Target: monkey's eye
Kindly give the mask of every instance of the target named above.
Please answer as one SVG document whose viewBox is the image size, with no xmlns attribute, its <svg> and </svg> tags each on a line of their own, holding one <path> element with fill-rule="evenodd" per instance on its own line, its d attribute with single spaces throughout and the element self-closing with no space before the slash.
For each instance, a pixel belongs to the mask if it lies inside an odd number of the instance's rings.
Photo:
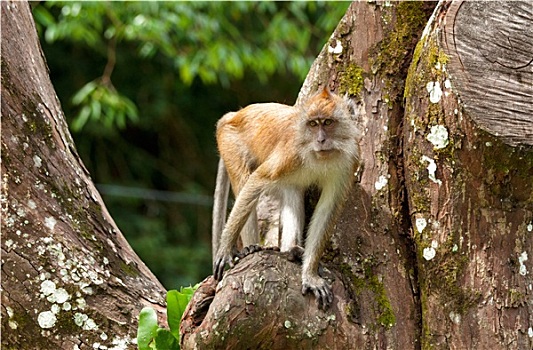
<svg viewBox="0 0 533 350">
<path fill-rule="evenodd" d="M 333 120 L 331 119 L 325 119 L 323 123 L 323 124 L 327 126 L 333 124 Z"/>
<path fill-rule="evenodd" d="M 312 121 L 309 121 L 308 125 L 312 127 L 316 127 L 318 124 L 318 122 L 314 120 L 310 120 Z"/>
</svg>

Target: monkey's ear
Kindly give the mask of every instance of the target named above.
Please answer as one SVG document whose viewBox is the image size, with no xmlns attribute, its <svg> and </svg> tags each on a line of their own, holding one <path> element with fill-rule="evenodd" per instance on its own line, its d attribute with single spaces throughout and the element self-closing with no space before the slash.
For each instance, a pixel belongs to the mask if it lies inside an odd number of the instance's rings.
<svg viewBox="0 0 533 350">
<path fill-rule="evenodd" d="M 326 99 L 328 99 L 332 97 L 332 93 L 327 86 L 325 86 L 320 93 L 320 97 Z"/>
</svg>

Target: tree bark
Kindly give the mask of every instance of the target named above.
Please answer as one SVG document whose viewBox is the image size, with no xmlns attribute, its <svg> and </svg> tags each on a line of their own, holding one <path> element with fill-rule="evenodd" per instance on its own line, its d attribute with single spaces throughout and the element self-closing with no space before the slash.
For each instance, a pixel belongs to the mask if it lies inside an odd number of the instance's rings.
<svg viewBox="0 0 533 350">
<path fill-rule="evenodd" d="M 533 311 L 530 270 L 533 240 L 533 159 L 532 60 L 532 9 L 529 3 L 433 2 L 364 2 L 353 3 L 312 67 L 299 95 L 300 102 L 325 85 L 358 101 L 364 135 L 361 145 L 364 164 L 357 174 L 358 181 L 337 224 L 334 237 L 323 258 L 324 273 L 332 282 L 336 300 L 326 313 L 316 308 L 313 296 L 300 296 L 299 266 L 286 260 L 283 254 L 267 251 L 245 257 L 217 284 L 208 278 L 184 315 L 182 326 L 182 348 L 231 349 L 427 349 L 530 349 L 533 345 Z"/>
<path fill-rule="evenodd" d="M 533 318 L 531 260 L 533 249 L 533 68 L 533 7 L 527 2 L 442 2 L 426 29 L 425 34 L 418 45 L 406 86 L 406 110 L 403 137 L 405 148 L 407 173 L 406 180 L 410 215 L 414 226 L 422 306 L 423 347 L 441 349 L 531 349 L 533 345 Z"/>
<path fill-rule="evenodd" d="M 1 139 L 2 202 L 2 329 L 2 347 L 21 349 L 91 349 L 100 348 L 117 349 L 136 348 L 135 343 L 138 313 L 144 305 L 163 311 L 165 290 L 130 247 L 110 216 L 77 153 L 67 127 L 63 113 L 48 75 L 28 2 L 2 2 L 1 99 L 2 128 Z"/>
</svg>

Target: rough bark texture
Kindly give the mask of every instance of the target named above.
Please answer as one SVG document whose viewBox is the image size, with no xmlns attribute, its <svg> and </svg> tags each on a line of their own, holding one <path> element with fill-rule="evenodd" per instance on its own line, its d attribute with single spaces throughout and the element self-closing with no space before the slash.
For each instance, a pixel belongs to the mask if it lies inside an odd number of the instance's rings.
<svg viewBox="0 0 533 350">
<path fill-rule="evenodd" d="M 300 102 L 324 85 L 359 102 L 364 137 L 361 145 L 364 164 L 357 174 L 358 181 L 339 221 L 330 247 L 322 259 L 336 295 L 332 308 L 325 312 L 316 309 L 313 296 L 299 296 L 299 267 L 276 252 L 262 252 L 246 257 L 217 285 L 210 279 L 184 315 L 182 327 L 182 348 L 253 349 L 287 348 L 304 349 L 531 349 L 533 345 L 533 316 L 531 268 L 533 235 L 532 64 L 532 9 L 528 3 L 398 2 L 354 2 L 315 62 L 298 98 Z"/>
<path fill-rule="evenodd" d="M 2 126 L 1 134 L 2 208 L 1 281 L 2 349 L 92 349 L 96 348 L 119 349 L 135 348 L 137 316 L 143 305 L 161 310 L 164 305 L 165 290 L 132 250 L 108 213 L 77 153 L 70 135 L 58 100 L 50 81 L 28 3 L 1 1 L 2 34 L 1 43 L 1 104 Z"/>
<path fill-rule="evenodd" d="M 533 57 L 532 34 L 533 13 L 531 3 L 455 3 L 443 2 L 429 24 L 417 48 L 406 86 L 406 109 L 404 137 L 407 174 L 406 178 L 410 214 L 415 225 L 422 309 L 424 347 L 440 349 L 531 349 L 533 345 L 533 318 L 531 260 L 533 249 L 533 151 L 531 147 L 533 124 L 533 66 L 524 57 Z"/>
</svg>

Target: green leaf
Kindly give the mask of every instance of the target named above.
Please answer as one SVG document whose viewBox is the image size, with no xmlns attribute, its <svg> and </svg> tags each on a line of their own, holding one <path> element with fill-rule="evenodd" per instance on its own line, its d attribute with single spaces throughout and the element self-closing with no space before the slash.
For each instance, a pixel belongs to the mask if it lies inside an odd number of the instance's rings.
<svg viewBox="0 0 533 350">
<path fill-rule="evenodd" d="M 33 13 L 33 15 L 37 22 L 47 27 L 55 25 L 55 20 L 51 13 L 50 14 L 49 10 L 42 6 L 36 7 Z"/>
<path fill-rule="evenodd" d="M 179 329 L 182 315 L 190 299 L 188 295 L 181 293 L 176 290 L 172 290 L 167 292 L 167 319 L 170 329 L 170 331 L 175 337 L 179 339 Z"/>
<path fill-rule="evenodd" d="M 79 105 L 80 104 L 97 88 L 97 85 L 93 80 L 85 85 L 74 95 L 72 99 L 72 103 L 75 105 Z"/>
<path fill-rule="evenodd" d="M 179 336 L 177 339 L 169 330 L 162 328 L 157 329 L 157 334 L 155 338 L 155 344 L 157 350 L 180 350 L 179 341 Z"/>
<path fill-rule="evenodd" d="M 157 320 L 157 316 L 155 310 L 151 308 L 146 307 L 141 310 L 139 317 L 139 324 L 137 334 L 137 342 L 139 350 L 151 350 L 153 349 L 150 345 L 157 335 L 158 327 Z"/>
<path fill-rule="evenodd" d="M 97 100 L 92 100 L 90 104 L 92 118 L 96 120 L 100 119 L 101 115 L 101 103 Z"/>
<path fill-rule="evenodd" d="M 89 118 L 91 113 L 91 108 L 87 105 L 85 105 L 81 110 L 80 112 L 73 121 L 71 126 L 73 131 L 80 131 L 87 122 Z"/>
<path fill-rule="evenodd" d="M 199 284 L 194 285 L 196 286 L 185 287 L 181 287 L 179 291 L 175 290 L 171 290 L 167 292 L 167 319 L 170 329 L 170 331 L 178 340 L 180 336 L 179 330 L 181 318 L 189 302 L 197 288 L 198 288 Z"/>
</svg>

